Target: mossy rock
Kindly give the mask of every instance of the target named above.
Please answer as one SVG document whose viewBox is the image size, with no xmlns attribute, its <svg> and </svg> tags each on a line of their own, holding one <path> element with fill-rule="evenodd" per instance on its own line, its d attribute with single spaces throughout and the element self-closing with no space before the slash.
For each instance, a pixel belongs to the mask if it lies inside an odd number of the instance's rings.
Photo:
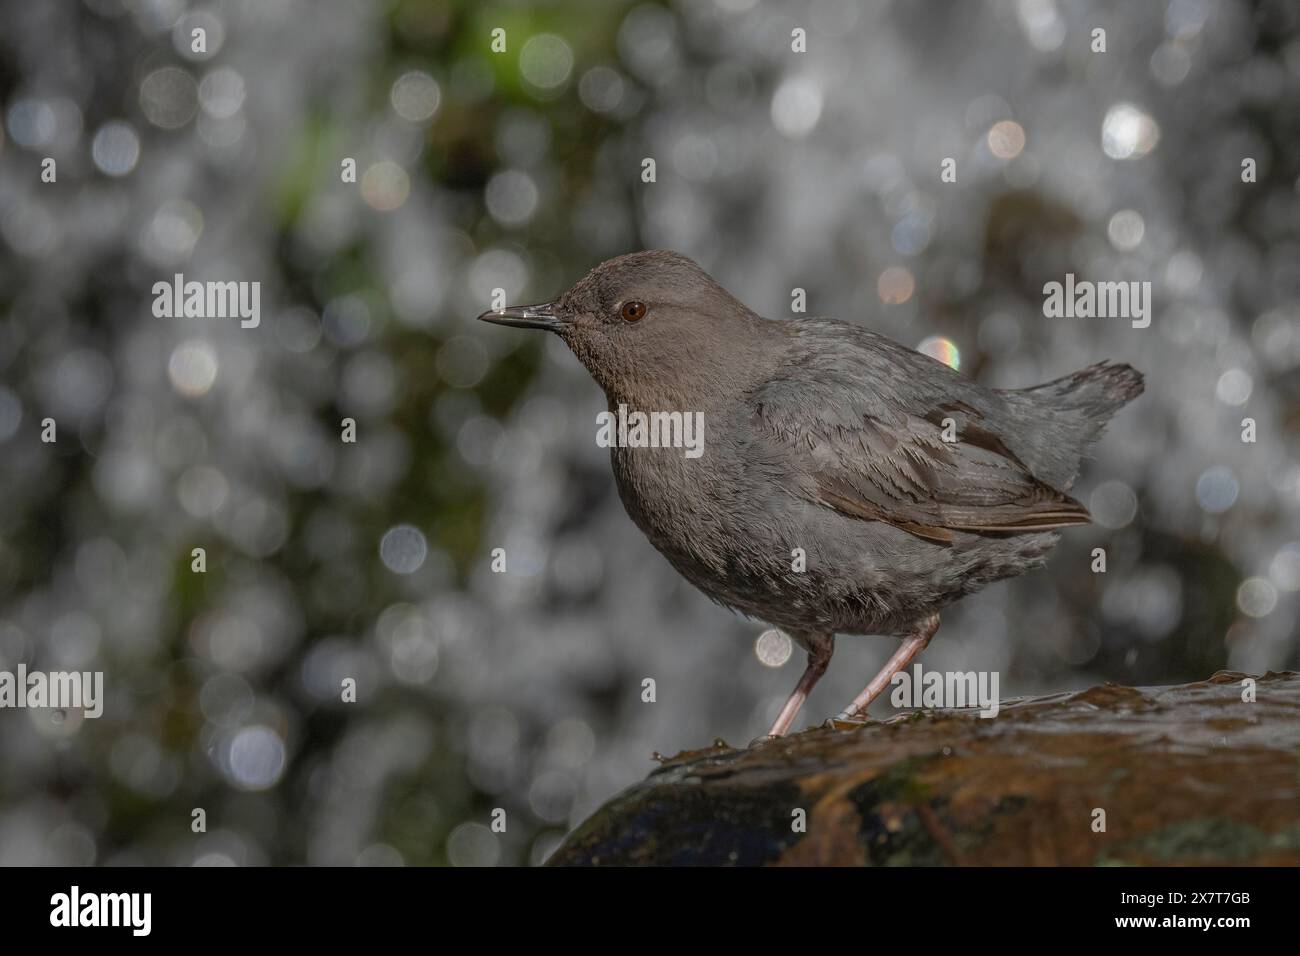
<svg viewBox="0 0 1300 956">
<path fill-rule="evenodd" d="M 551 865 L 1129 865 L 1300 864 L 1300 675 L 1288 671 L 1256 678 L 1255 701 L 1246 701 L 1244 674 L 1221 672 L 1204 682 L 1166 687 L 1098 686 L 1085 691 L 1004 702 L 997 717 L 983 720 L 972 711 L 933 711 L 849 729 L 813 729 L 742 750 L 719 745 L 669 758 L 645 780 L 614 798 L 573 831 L 547 862 Z"/>
</svg>

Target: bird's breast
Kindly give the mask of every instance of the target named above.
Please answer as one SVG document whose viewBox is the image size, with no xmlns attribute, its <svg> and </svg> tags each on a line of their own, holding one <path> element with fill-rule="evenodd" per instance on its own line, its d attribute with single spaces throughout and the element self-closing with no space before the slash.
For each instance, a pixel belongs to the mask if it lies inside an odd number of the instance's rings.
<svg viewBox="0 0 1300 956">
<path fill-rule="evenodd" d="M 731 540 L 727 527 L 731 494 L 724 472 L 708 454 L 694 458 L 686 457 L 683 449 L 668 447 L 619 447 L 611 449 L 611 459 L 617 486 L 627 513 L 652 543 L 675 564 L 686 563 L 705 569 L 717 570 L 725 565 L 724 542 Z"/>
</svg>

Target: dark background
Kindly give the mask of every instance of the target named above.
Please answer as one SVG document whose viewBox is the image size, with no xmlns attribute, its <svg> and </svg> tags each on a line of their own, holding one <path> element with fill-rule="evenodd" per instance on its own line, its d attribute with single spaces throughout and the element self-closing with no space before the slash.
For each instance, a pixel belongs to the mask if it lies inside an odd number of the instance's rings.
<svg viewBox="0 0 1300 956">
<path fill-rule="evenodd" d="M 1171 683 L 1296 666 L 1300 538 L 1300 9 L 1294 3 L 854 2 L 511 3 L 108 0 L 9 3 L 0 12 L 0 668 L 104 670 L 105 716 L 0 710 L 0 863 L 524 863 L 542 860 L 566 829 L 651 768 L 650 752 L 748 740 L 765 729 L 803 664 L 782 637 L 755 645 L 764 627 L 717 608 L 679 579 L 624 516 L 594 424 L 605 400 L 560 342 L 472 322 L 499 286 L 513 303 L 551 298 L 604 258 L 642 247 L 688 253 L 761 314 L 789 315 L 792 288 L 807 289 L 808 311 L 866 324 L 996 387 L 1029 386 L 1107 357 L 1144 370 L 1148 393 L 1119 416 L 1075 489 L 1097 524 L 1068 532 L 1047 570 L 991 587 L 948 613 L 926 666 L 999 671 L 1003 697 L 1117 682 Z M 1156 309 L 1146 330 L 1119 319 L 1044 319 L 1041 287 L 1069 272 L 1090 280 L 1150 280 Z M 151 286 L 173 276 L 261 282 L 262 323 L 153 317 Z M 881 638 L 844 638 L 804 720 L 839 711 L 893 648 Z M 343 416 L 359 423 L 355 446 L 338 440 Z M 191 548 L 207 549 L 207 574 L 190 573 Z M 942 158 L 957 159 L 958 182 L 940 183 Z M 508 573 L 489 572 L 494 547 L 507 549 Z M 357 679 L 358 702 L 340 702 L 340 680 Z M 358 183 L 340 182 L 342 158 L 356 158 Z M 192 28 L 207 30 L 207 54 L 190 52 Z M 39 441 L 44 417 L 57 419 L 57 444 Z M 1108 549 L 1107 574 L 1088 568 L 1096 546 Z M 192 808 L 206 809 L 208 833 L 190 832 Z M 1258 161 L 1258 182 L 1241 182 L 1242 157 Z M 57 183 L 40 182 L 42 158 L 57 160 Z M 657 183 L 641 183 L 642 158 L 656 158 Z M 493 28 L 506 29 L 507 53 L 489 51 Z M 641 703 L 643 678 L 657 680 L 657 703 Z M 506 809 L 506 833 L 487 829 L 495 807 Z M 793 28 L 807 30 L 807 53 L 791 52 Z M 1257 421 L 1258 442 L 1241 442 L 1244 417 Z M 1091 52 L 1093 28 L 1106 29 L 1106 53 Z"/>
</svg>

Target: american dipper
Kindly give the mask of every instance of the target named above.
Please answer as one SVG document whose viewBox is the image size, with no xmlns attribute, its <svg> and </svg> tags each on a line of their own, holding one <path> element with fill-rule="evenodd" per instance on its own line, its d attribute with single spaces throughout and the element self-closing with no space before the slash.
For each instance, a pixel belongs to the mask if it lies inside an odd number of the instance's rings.
<svg viewBox="0 0 1300 956">
<path fill-rule="evenodd" d="M 556 332 L 605 391 L 610 408 L 704 414 L 704 454 L 691 459 L 676 447 L 612 447 L 616 485 L 629 516 L 677 570 L 714 601 L 785 630 L 808 652 L 808 665 L 769 733 L 783 736 L 828 665 L 837 633 L 898 635 L 902 644 L 839 718 L 864 719 L 869 705 L 933 638 L 942 608 L 992 582 L 1039 567 L 1060 536 L 1051 529 L 1089 522 L 1088 510 L 1067 494 L 1085 452 L 1117 410 L 1143 391 L 1143 376 L 1128 365 L 1103 362 L 1045 384 L 1018 390 L 990 389 L 964 378 L 947 365 L 858 326 L 824 318 L 763 319 L 726 291 L 694 262 L 672 251 L 646 251 L 604 261 L 554 302 L 485 312 L 480 320 Z"/>
</svg>

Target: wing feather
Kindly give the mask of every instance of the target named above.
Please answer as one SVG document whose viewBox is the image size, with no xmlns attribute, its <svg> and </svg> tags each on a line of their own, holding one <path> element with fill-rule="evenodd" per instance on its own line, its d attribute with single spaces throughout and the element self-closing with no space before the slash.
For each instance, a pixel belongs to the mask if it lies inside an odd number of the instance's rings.
<svg viewBox="0 0 1300 956">
<path fill-rule="evenodd" d="M 1036 478 L 1011 449 L 995 421 L 997 396 L 961 378 L 963 399 L 941 397 L 952 388 L 925 388 L 924 381 L 895 382 L 896 388 L 873 387 L 872 368 L 856 370 L 842 363 L 833 369 L 793 367 L 788 374 L 760 388 L 752 397 L 756 432 L 769 451 L 795 470 L 799 493 L 851 517 L 888 523 L 918 537 L 940 544 L 952 544 L 956 532 L 1007 534 L 1036 532 L 1089 522 L 1089 513 L 1076 499 Z"/>
</svg>

